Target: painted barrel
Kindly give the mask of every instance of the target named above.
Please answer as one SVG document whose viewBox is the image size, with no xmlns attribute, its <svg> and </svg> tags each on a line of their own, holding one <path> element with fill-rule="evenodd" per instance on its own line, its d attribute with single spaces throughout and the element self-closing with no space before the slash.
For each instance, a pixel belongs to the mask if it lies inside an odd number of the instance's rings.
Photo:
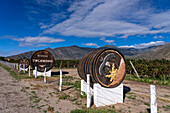
<svg viewBox="0 0 170 113">
<path fill-rule="evenodd" d="M 53 68 L 54 64 L 54 58 L 52 54 L 48 51 L 44 50 L 40 50 L 36 51 L 32 56 L 31 59 L 31 65 L 33 68 L 34 70 L 36 66 L 37 67 L 37 71 L 41 72 L 45 72 L 44 71 L 46 67 L 46 71 L 48 71 Z"/>
<path fill-rule="evenodd" d="M 22 67 L 23 69 L 25 64 L 25 68 L 28 68 L 30 64 L 29 60 L 27 59 L 22 59 L 19 61 L 19 65 L 21 65 L 21 69 Z"/>
<path fill-rule="evenodd" d="M 78 68 L 77 68 L 79 76 L 86 81 L 86 75 L 89 74 L 90 74 L 91 79 L 91 83 L 98 83 L 104 87 L 111 88 L 116 87 L 121 84 L 121 83 L 124 79 L 126 74 L 126 65 L 124 57 L 118 50 L 114 49 L 106 48 L 108 49 L 98 49 L 89 53 L 83 57 L 79 63 Z"/>
</svg>

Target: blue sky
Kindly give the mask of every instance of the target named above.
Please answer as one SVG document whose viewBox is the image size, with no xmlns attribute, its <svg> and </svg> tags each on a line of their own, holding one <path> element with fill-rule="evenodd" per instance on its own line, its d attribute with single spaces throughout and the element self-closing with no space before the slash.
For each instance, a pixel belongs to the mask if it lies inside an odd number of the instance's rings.
<svg viewBox="0 0 170 113">
<path fill-rule="evenodd" d="M 33 50 L 37 50 L 44 49 L 48 47 L 53 48 L 59 47 L 70 46 L 75 45 L 83 47 L 95 47 L 95 48 L 110 44 L 119 47 L 127 47 L 142 48 L 147 47 L 153 45 L 161 45 L 170 42 L 170 0 L 1 0 L 0 3 L 0 56 L 5 56 L 12 55 L 29 51 Z"/>
</svg>

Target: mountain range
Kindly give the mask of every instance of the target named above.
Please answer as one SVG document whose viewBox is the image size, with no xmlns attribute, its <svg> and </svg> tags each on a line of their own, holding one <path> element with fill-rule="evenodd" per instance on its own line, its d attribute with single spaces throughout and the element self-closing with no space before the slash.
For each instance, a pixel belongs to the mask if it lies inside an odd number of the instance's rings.
<svg viewBox="0 0 170 113">
<path fill-rule="evenodd" d="M 168 42 L 168 44 L 156 46 L 153 46 L 145 48 L 138 49 L 134 48 L 122 48 L 110 45 L 106 45 L 106 46 L 100 48 L 113 48 L 118 50 L 126 57 L 124 58 L 137 59 L 160 59 L 164 58 L 165 59 L 170 60 L 170 45 Z M 55 49 L 48 48 L 44 49 L 52 53 L 55 59 L 66 59 L 64 60 L 71 59 L 80 59 L 85 55 L 90 52 L 96 49 L 97 48 L 80 47 L 79 47 L 75 45 L 73 46 L 65 47 L 53 48 Z M 23 53 L 16 55 L 6 57 L 8 58 L 20 59 L 25 58 L 30 59 L 33 54 L 36 51 L 31 51 Z"/>
</svg>

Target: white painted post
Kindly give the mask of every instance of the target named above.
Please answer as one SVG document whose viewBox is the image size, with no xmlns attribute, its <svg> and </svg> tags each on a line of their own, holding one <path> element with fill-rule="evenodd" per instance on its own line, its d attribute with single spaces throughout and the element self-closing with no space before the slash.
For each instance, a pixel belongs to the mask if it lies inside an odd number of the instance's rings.
<svg viewBox="0 0 170 113">
<path fill-rule="evenodd" d="M 60 80 L 59 91 L 62 91 L 62 70 L 60 70 Z"/>
<path fill-rule="evenodd" d="M 87 108 L 89 108 L 91 104 L 91 96 L 90 83 L 90 74 L 87 74 Z"/>
<path fill-rule="evenodd" d="M 15 62 L 14 64 L 14 70 L 15 68 Z"/>
<path fill-rule="evenodd" d="M 46 69 L 45 67 L 44 74 L 44 83 L 46 83 Z"/>
<path fill-rule="evenodd" d="M 21 64 L 19 64 L 19 73 L 21 70 Z"/>
<path fill-rule="evenodd" d="M 84 80 L 81 80 L 81 95 L 83 95 L 84 87 Z"/>
<path fill-rule="evenodd" d="M 37 78 L 37 67 L 35 67 L 35 78 Z"/>
<path fill-rule="evenodd" d="M 16 65 L 16 69 L 18 70 L 18 62 Z"/>
<path fill-rule="evenodd" d="M 30 64 L 29 66 L 29 77 L 30 75 Z"/>
<path fill-rule="evenodd" d="M 151 101 L 150 105 L 151 109 L 151 113 L 157 113 L 157 100 L 156 93 L 156 89 L 155 85 L 150 85 L 150 93 L 151 97 L 150 95 Z"/>
<path fill-rule="evenodd" d="M 23 64 L 23 71 L 25 74 L 25 64 Z"/>
</svg>

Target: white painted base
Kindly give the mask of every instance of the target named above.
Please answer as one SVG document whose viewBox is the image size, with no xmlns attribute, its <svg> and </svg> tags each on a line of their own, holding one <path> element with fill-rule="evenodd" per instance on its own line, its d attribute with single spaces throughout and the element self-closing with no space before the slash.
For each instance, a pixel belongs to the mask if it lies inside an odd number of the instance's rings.
<svg viewBox="0 0 170 113">
<path fill-rule="evenodd" d="M 82 91 L 83 93 L 84 91 L 87 95 L 87 83 L 83 80 L 81 80 L 81 95 L 83 95 Z M 91 95 L 93 95 L 93 90 L 94 89 L 90 88 L 91 92 Z"/>
<path fill-rule="evenodd" d="M 25 68 L 25 71 L 28 71 L 28 68 Z M 21 70 L 24 70 L 24 68 L 21 68 Z"/>
<path fill-rule="evenodd" d="M 119 103 L 123 103 L 123 84 L 121 84 L 118 86 L 114 88 L 106 88 L 102 87 L 99 83 L 95 83 L 93 86 L 94 98 L 94 103 L 96 106 L 97 107 L 103 106 L 116 104 Z"/>
<path fill-rule="evenodd" d="M 37 76 L 44 76 L 44 72 L 41 72 L 37 71 Z M 46 72 L 46 76 L 51 77 L 51 70 L 50 70 Z M 33 75 L 35 75 L 36 74 L 36 70 L 33 70 Z"/>
</svg>

